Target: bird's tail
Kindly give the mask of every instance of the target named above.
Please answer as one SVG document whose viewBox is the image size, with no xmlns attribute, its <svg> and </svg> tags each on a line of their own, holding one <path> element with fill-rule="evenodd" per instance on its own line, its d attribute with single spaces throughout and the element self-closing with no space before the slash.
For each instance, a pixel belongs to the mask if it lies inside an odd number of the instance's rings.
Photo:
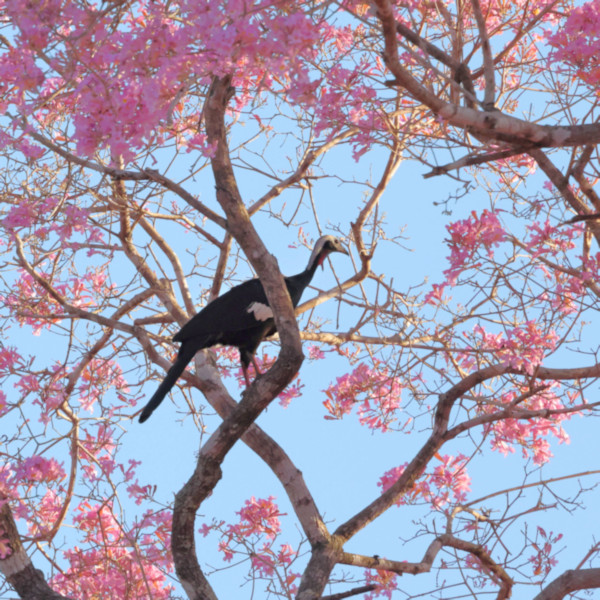
<svg viewBox="0 0 600 600">
<path fill-rule="evenodd" d="M 184 346 L 182 346 L 176 359 L 156 391 L 144 408 L 139 418 L 139 422 L 142 423 L 146 421 L 160 404 L 169 392 L 194 356 L 197 350 Z"/>
</svg>

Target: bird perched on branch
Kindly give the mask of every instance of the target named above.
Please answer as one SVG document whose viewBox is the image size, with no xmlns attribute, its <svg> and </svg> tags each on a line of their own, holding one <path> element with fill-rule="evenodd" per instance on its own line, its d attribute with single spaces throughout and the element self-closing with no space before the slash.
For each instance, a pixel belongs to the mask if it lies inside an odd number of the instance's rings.
<svg viewBox="0 0 600 600">
<path fill-rule="evenodd" d="M 251 361 L 258 373 L 260 373 L 254 354 L 261 341 L 277 332 L 271 309 L 260 280 L 255 278 L 234 287 L 208 304 L 182 327 L 172 340 L 182 343 L 175 361 L 157 390 L 143 410 L 139 419 L 140 423 L 146 421 L 168 393 L 198 351 L 216 345 L 236 346 L 239 350 L 241 365 L 247 386 L 251 385 L 247 370 Z M 293 276 L 284 278 L 293 306 L 297 306 L 304 290 L 313 278 L 317 266 L 321 265 L 330 253 L 335 252 L 348 254 L 337 237 L 326 235 L 317 240 L 305 270 Z"/>
</svg>

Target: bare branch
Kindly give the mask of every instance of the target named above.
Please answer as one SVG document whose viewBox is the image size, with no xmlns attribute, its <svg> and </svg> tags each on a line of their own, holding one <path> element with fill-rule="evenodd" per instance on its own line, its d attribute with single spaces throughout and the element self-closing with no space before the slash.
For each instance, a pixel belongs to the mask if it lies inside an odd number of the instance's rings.
<svg viewBox="0 0 600 600">
<path fill-rule="evenodd" d="M 504 568 L 494 561 L 482 545 L 462 540 L 450 534 L 442 534 L 439 539 L 444 546 L 449 546 L 462 551 L 468 552 L 477 558 L 484 570 L 488 572 L 500 587 L 496 600 L 507 600 L 511 595 L 512 588 L 514 584 L 513 580 L 509 577 Z"/>
<path fill-rule="evenodd" d="M 347 591 L 321 597 L 321 600 L 341 600 L 357 595 L 369 592 L 375 590 L 378 586 L 374 584 L 369 584 L 371 585 L 360 586 Z"/>
<path fill-rule="evenodd" d="M 471 1 L 481 40 L 484 67 L 485 90 L 483 108 L 488 111 L 493 109 L 495 105 L 495 93 L 494 66 L 489 39 L 487 32 L 485 19 L 482 13 L 481 6 L 479 0 L 471 0 Z"/>
<path fill-rule="evenodd" d="M 423 178 L 427 179 L 436 176 L 447 174 L 451 171 L 470 166 L 474 166 L 508 158 L 520 155 L 527 152 L 528 148 L 509 148 L 504 150 L 500 150 L 482 154 L 473 154 L 467 155 L 451 163 L 434 167 L 430 172 L 424 174 Z"/>
</svg>

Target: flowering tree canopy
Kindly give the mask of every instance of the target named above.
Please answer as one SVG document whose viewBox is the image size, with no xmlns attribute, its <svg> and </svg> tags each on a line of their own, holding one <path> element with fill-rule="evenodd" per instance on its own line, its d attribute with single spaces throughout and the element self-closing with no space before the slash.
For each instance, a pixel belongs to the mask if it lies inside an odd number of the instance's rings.
<svg viewBox="0 0 600 600">
<path fill-rule="evenodd" d="M 271 598 L 511 597 L 547 599 L 581 597 L 600 584 L 594 517 L 561 562 L 568 532 L 564 520 L 592 503 L 600 472 L 573 460 L 552 471 L 559 444 L 566 442 L 593 455 L 585 426 L 599 411 L 598 311 L 600 298 L 599 95 L 600 3 L 562 0 L 361 1 L 227 0 L 96 2 L 73 0 L 3 0 L 0 45 L 1 156 L 0 401 L 0 566 L 4 592 L 26 599 L 213 599 L 230 597 Z M 148 425 L 135 419 L 176 355 L 173 333 L 207 302 L 252 275 L 261 277 L 279 333 L 258 351 L 263 373 L 246 390 L 235 348 L 203 349 Z M 303 268 L 314 240 L 327 231 L 343 239 L 352 257 L 319 272 L 295 314 L 281 276 Z M 243 474 L 222 467 L 244 445 L 271 477 L 268 491 L 256 483 L 232 511 L 217 514 L 210 497 L 234 495 Z M 293 457 L 282 436 L 255 423 L 269 408 L 282 433 L 299 412 L 312 419 Z M 152 446 L 173 448 L 181 463 L 147 468 Z M 401 185 L 415 170 L 426 177 L 410 194 Z M 189 471 L 184 473 L 183 438 L 194 438 Z M 417 187 L 439 181 L 437 197 L 421 198 Z M 164 477 L 174 470 L 184 479 L 177 489 L 165 489 Z M 325 490 L 334 496 L 334 512 L 323 510 Z M 328 489 L 349 460 L 346 481 Z M 360 437 L 382 451 L 354 447 Z M 225 567 L 236 587 L 218 578 Z M 180 418 L 184 437 L 169 427 Z M 340 446 L 353 455 L 333 457 Z M 431 214 L 445 229 L 436 234 Z M 490 465 L 507 465 L 490 477 Z M 359 470 L 361 451 L 369 467 Z"/>
</svg>

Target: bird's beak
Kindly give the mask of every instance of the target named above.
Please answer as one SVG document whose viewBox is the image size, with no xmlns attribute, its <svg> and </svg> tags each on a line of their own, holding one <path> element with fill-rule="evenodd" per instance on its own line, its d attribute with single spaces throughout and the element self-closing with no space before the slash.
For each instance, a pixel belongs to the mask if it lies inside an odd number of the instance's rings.
<svg viewBox="0 0 600 600">
<path fill-rule="evenodd" d="M 334 252 L 338 252 L 346 255 L 349 256 L 349 252 L 344 248 L 341 245 L 340 247 L 330 250 L 329 254 L 333 253 Z M 324 259 L 320 264 L 322 269 L 324 269 Z"/>
</svg>

